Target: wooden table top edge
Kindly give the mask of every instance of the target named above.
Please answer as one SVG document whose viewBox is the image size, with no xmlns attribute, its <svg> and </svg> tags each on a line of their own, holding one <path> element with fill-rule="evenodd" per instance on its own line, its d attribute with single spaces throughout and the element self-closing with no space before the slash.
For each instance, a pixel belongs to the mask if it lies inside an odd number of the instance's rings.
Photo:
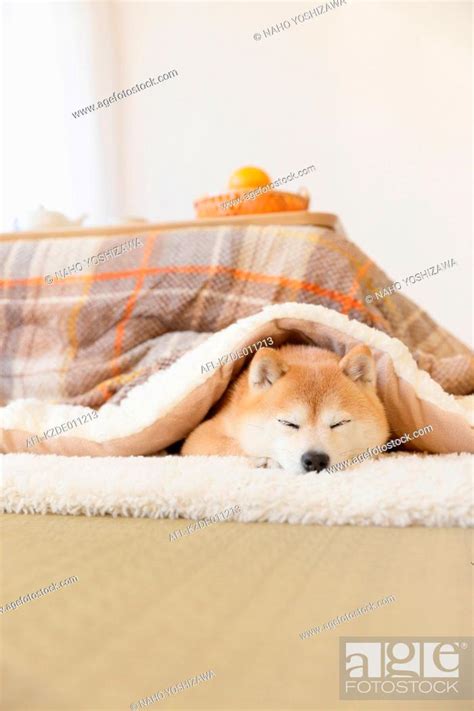
<svg viewBox="0 0 474 711">
<path fill-rule="evenodd" d="M 49 229 L 32 231 L 5 232 L 0 234 L 0 241 L 8 241 L 79 237 L 111 237 L 119 235 L 140 235 L 167 230 L 193 228 L 224 225 L 280 225 L 285 226 L 290 225 L 315 226 L 335 230 L 342 230 L 338 217 L 333 213 L 301 211 L 295 212 L 284 212 L 234 216 L 230 217 L 202 218 L 186 221 L 148 223 L 150 222 L 135 222 L 113 226 L 99 226 Z"/>
</svg>

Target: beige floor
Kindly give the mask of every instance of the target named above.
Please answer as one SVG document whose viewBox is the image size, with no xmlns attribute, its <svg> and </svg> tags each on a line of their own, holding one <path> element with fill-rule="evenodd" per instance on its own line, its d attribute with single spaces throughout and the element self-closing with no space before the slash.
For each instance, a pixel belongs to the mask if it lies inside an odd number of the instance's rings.
<svg viewBox="0 0 474 711">
<path fill-rule="evenodd" d="M 468 635 L 471 612 L 472 573 L 471 532 L 457 529 L 398 529 L 301 526 L 229 523 L 214 525 L 181 540 L 169 542 L 168 533 L 183 525 L 184 521 L 8 515 L 2 519 L 2 581 L 0 604 L 75 574 L 80 582 L 2 615 L 2 709 L 16 711 L 128 709 L 132 702 L 210 668 L 216 673 L 215 679 L 156 703 L 148 708 L 229 710 L 278 709 L 342 709 L 398 711 L 398 702 L 343 702 L 338 699 L 338 636 Z M 395 595 L 397 602 L 309 640 L 300 641 L 298 632 L 387 595 Z M 448 702 L 403 702 L 402 710 L 449 709 Z M 470 702 L 456 702 L 455 710 L 470 709 Z"/>
</svg>

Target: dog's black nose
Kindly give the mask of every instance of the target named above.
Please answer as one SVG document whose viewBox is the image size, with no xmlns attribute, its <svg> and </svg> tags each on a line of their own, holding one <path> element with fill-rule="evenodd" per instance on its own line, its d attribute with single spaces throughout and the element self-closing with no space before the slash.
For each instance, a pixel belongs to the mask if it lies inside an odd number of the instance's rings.
<svg viewBox="0 0 474 711">
<path fill-rule="evenodd" d="M 323 452 L 308 451 L 302 455 L 301 460 L 303 467 L 306 471 L 313 471 L 320 472 L 328 466 L 329 462 L 329 456 Z"/>
</svg>

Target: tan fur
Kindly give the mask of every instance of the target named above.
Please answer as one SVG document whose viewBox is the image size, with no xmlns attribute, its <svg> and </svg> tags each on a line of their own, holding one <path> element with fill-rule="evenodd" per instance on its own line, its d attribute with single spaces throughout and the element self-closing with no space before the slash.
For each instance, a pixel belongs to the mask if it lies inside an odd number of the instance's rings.
<svg viewBox="0 0 474 711">
<path fill-rule="evenodd" d="M 216 414 L 196 428 L 187 438 L 181 451 L 185 455 L 235 455 L 248 456 L 257 465 L 267 464 L 299 472 L 316 471 L 356 456 L 367 449 L 386 442 L 389 430 L 383 406 L 376 393 L 375 366 L 371 352 L 366 346 L 356 346 L 341 359 L 332 352 L 315 347 L 286 345 L 278 349 L 263 348 L 256 353 L 249 366 L 241 374 L 220 403 Z M 299 425 L 298 429 L 282 423 L 279 419 Z M 341 421 L 345 424 L 330 428 Z"/>
</svg>

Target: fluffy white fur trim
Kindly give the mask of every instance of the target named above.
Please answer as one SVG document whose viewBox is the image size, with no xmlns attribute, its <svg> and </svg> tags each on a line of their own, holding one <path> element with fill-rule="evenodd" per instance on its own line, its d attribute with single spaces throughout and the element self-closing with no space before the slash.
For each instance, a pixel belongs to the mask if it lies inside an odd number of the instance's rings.
<svg viewBox="0 0 474 711">
<path fill-rule="evenodd" d="M 404 526 L 419 525 L 432 527 L 473 526 L 472 456 L 467 454 L 434 455 L 398 454 L 367 461 L 346 472 L 296 475 L 280 470 L 252 469 L 243 458 L 229 457 L 66 457 L 53 455 L 9 454 L 0 457 L 2 487 L 1 508 L 6 512 L 102 515 L 160 518 L 165 517 L 198 519 L 215 515 L 237 504 L 241 510 L 234 518 L 241 521 L 264 521 L 297 524 Z"/>
</svg>

